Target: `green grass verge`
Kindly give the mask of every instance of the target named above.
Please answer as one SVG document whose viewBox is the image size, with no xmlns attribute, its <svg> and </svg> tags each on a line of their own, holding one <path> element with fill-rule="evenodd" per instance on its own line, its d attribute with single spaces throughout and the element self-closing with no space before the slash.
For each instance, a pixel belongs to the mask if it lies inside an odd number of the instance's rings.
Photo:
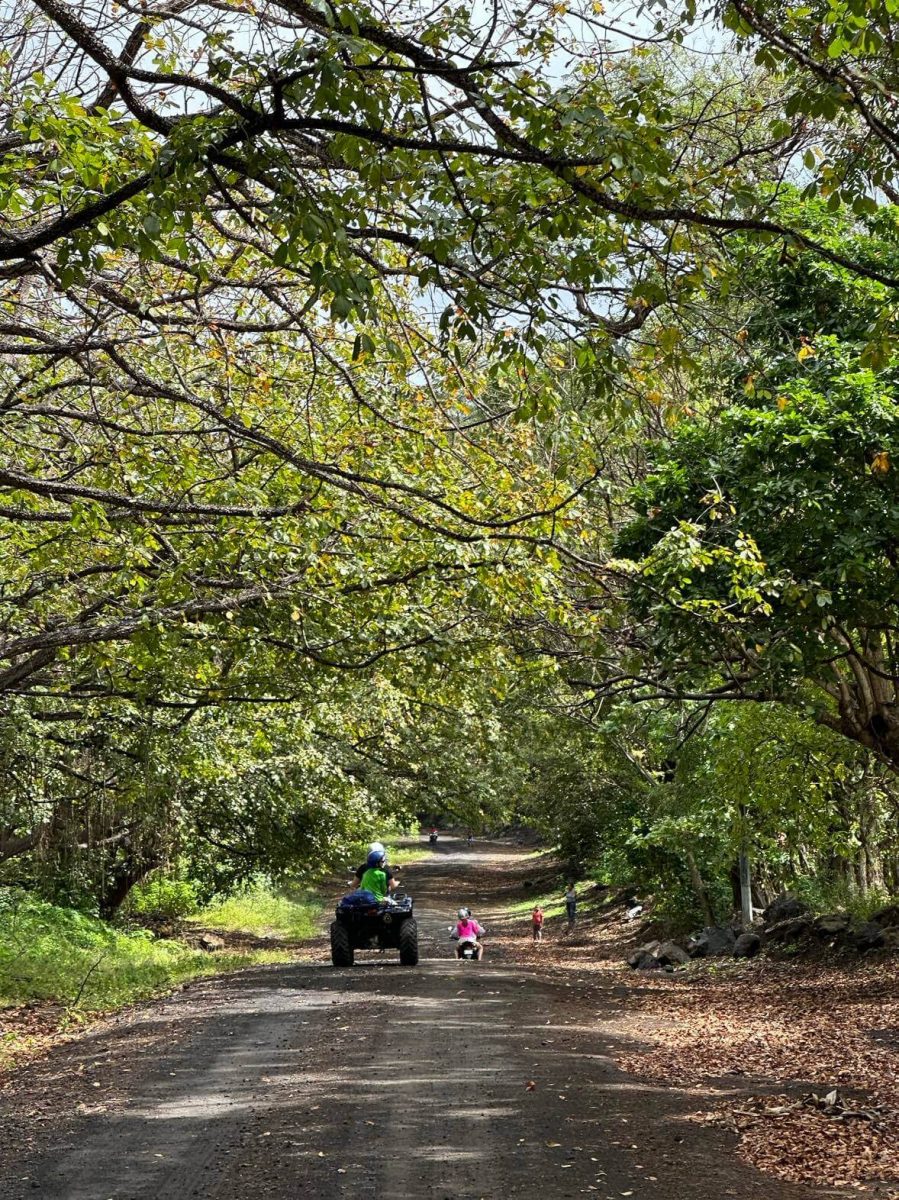
<svg viewBox="0 0 899 1200">
<path fill-rule="evenodd" d="M 416 846 L 403 846 L 397 847 L 387 846 L 388 856 L 388 861 L 391 865 L 401 867 L 421 860 L 427 856 L 430 851 L 426 843 Z"/>
<path fill-rule="evenodd" d="M 55 1001 L 73 1013 L 105 1011 L 145 998 L 191 978 L 215 974 L 260 962 L 284 960 L 286 953 L 266 952 L 208 954 L 173 939 L 157 939 L 146 930 L 121 931 L 92 916 L 20 895 L 0 908 L 0 1008 L 35 1000 Z"/>
<path fill-rule="evenodd" d="M 564 901 L 557 891 L 543 895 L 536 895 L 524 900 L 515 902 L 507 907 L 506 911 L 509 916 L 529 916 L 534 907 L 539 904 L 543 911 L 546 918 L 564 915 L 566 911 Z M 579 910 L 583 907 L 579 901 Z"/>
<path fill-rule="evenodd" d="M 309 939 L 318 931 L 319 921 L 323 906 L 319 900 L 311 896 L 292 898 L 274 893 L 265 887 L 259 887 L 210 905 L 192 916 L 189 921 L 227 931 L 241 932 L 262 936 L 286 937 L 293 939 Z"/>
</svg>

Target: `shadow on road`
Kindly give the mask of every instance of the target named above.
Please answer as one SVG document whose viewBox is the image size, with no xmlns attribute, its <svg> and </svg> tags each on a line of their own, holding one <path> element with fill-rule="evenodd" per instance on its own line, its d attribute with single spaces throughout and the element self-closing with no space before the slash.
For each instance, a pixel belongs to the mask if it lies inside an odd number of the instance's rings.
<svg viewBox="0 0 899 1200">
<path fill-rule="evenodd" d="M 444 843 L 430 857 L 403 873 L 419 898 L 422 929 L 439 950 L 415 970 L 375 958 L 347 971 L 316 963 L 265 967 L 202 983 L 96 1030 L 16 1075 L 0 1103 L 4 1132 L 0 1192 L 8 1200 L 140 1200 L 200 1197 L 209 1200 L 285 1200 L 289 1197 L 454 1197 L 650 1196 L 676 1177 L 679 1200 L 736 1196 L 743 1200 L 784 1200 L 823 1194 L 773 1183 L 736 1161 L 724 1137 L 688 1120 L 691 1112 L 710 1105 L 710 1095 L 656 1087 L 616 1069 L 615 1054 L 640 1048 L 597 1033 L 594 1020 L 603 1001 L 553 979 L 500 962 L 458 963 L 441 934 L 464 886 L 487 906 L 497 898 L 482 883 L 486 870 L 505 888 L 504 863 L 513 866 L 523 856 L 505 848 L 482 859 Z"/>
</svg>

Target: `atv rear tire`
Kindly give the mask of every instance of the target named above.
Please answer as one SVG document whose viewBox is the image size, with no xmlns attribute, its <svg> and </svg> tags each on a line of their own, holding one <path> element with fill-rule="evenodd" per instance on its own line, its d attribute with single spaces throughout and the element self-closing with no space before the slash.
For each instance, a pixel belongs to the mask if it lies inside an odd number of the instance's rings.
<svg viewBox="0 0 899 1200">
<path fill-rule="evenodd" d="M 348 930 L 340 922 L 335 920 L 330 927 L 331 960 L 334 967 L 351 967 L 354 963 L 354 952 L 350 942 Z"/>
<path fill-rule="evenodd" d="M 416 966 L 419 961 L 418 933 L 416 920 L 410 918 L 403 923 L 400 929 L 398 938 L 400 959 L 401 964 L 405 966 Z"/>
</svg>

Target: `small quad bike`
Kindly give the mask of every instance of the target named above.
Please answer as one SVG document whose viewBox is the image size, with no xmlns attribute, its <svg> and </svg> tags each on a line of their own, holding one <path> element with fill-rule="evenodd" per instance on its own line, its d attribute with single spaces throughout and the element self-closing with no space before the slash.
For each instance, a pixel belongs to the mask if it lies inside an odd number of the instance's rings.
<svg viewBox="0 0 899 1200">
<path fill-rule="evenodd" d="M 330 926 L 331 961 L 335 967 L 353 967 L 355 951 L 374 949 L 381 950 L 398 949 L 401 965 L 416 966 L 419 961 L 418 932 L 417 923 L 413 914 L 413 899 L 405 893 L 398 892 L 380 903 L 372 897 L 368 900 L 357 892 L 343 898 L 336 907 L 335 919 Z"/>
<path fill-rule="evenodd" d="M 457 952 L 457 959 L 464 961 L 478 961 L 477 950 L 477 944 L 470 941 L 466 941 L 461 944 Z"/>
</svg>

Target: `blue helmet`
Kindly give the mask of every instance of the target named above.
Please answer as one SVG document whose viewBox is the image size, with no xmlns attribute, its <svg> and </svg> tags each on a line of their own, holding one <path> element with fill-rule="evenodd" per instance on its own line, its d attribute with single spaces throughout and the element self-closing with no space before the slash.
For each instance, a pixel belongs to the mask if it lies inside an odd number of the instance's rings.
<svg viewBox="0 0 899 1200">
<path fill-rule="evenodd" d="M 385 855 L 383 851 L 375 850 L 369 851 L 366 862 L 368 868 L 377 868 L 382 866 L 385 862 Z"/>
</svg>

